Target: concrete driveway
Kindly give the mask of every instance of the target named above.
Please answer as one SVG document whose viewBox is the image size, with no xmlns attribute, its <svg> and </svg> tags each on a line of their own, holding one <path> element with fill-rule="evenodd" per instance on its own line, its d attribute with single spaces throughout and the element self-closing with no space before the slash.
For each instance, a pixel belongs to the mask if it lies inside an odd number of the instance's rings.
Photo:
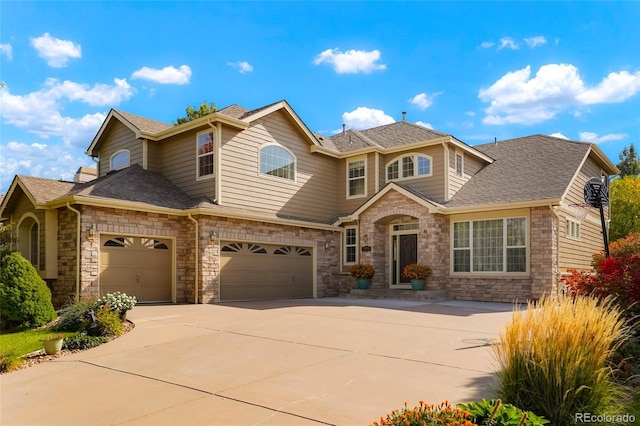
<svg viewBox="0 0 640 426">
<path fill-rule="evenodd" d="M 216 305 L 136 306 L 127 316 L 137 325 L 131 332 L 103 346 L 26 369 L 0 376 L 0 425 L 11 425 L 335 425 L 366 425 L 407 401 L 411 407 L 420 400 L 434 404 L 445 400 L 461 402 L 488 397 L 494 364 L 488 343 L 511 318 L 511 305 L 460 301 L 439 303 L 325 298 L 293 301 L 248 302 Z"/>
</svg>

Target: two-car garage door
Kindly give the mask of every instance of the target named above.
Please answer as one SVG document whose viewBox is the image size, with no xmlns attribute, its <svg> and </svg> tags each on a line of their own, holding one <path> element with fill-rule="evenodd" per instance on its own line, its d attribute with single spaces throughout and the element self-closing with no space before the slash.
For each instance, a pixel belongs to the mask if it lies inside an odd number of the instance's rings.
<svg viewBox="0 0 640 426">
<path fill-rule="evenodd" d="M 313 297 L 313 259 L 311 251 L 307 248 L 294 246 L 258 244 L 242 242 L 223 242 L 221 246 L 220 259 L 220 297 L 221 301 Z"/>
<path fill-rule="evenodd" d="M 118 291 L 132 295 L 142 302 L 163 302 L 172 301 L 172 240 L 147 237 L 108 235 L 101 235 L 100 268 L 100 289 L 102 294 Z"/>
</svg>

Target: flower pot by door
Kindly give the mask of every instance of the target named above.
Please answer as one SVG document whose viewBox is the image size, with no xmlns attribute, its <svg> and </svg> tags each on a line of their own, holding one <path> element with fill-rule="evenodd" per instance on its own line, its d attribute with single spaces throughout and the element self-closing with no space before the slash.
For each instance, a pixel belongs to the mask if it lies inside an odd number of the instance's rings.
<svg viewBox="0 0 640 426">
<path fill-rule="evenodd" d="M 59 354 L 62 348 L 63 341 L 62 337 L 58 339 L 44 340 L 43 342 L 45 353 L 49 355 L 54 355 Z"/>
<path fill-rule="evenodd" d="M 418 280 L 412 279 L 411 281 L 411 285 L 414 291 L 415 290 L 423 290 L 425 287 L 425 280 Z"/>
<path fill-rule="evenodd" d="M 364 279 L 358 279 L 358 288 L 361 289 L 366 289 L 369 287 L 370 283 L 371 280 L 366 278 Z"/>
</svg>

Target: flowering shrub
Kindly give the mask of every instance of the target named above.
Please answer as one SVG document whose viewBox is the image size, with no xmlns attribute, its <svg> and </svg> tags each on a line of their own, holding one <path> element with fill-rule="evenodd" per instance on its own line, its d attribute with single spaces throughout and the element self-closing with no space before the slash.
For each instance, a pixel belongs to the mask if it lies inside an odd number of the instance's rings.
<svg viewBox="0 0 640 426">
<path fill-rule="evenodd" d="M 385 417 L 380 417 L 380 421 L 373 422 L 371 426 L 422 426 L 449 425 L 472 426 L 479 426 L 471 421 L 470 422 L 471 414 L 465 410 L 451 406 L 447 400 L 437 406 L 419 401 L 419 406 L 409 409 L 406 401 L 404 407 L 400 410 L 394 410 Z"/>
<path fill-rule="evenodd" d="M 356 278 L 361 279 L 369 279 L 373 277 L 375 273 L 373 266 L 370 264 L 355 264 L 350 267 L 349 271 L 350 275 Z"/>
<path fill-rule="evenodd" d="M 136 296 L 128 296 L 126 293 L 117 292 L 113 293 L 109 293 L 102 297 L 96 301 L 96 309 L 99 309 L 107 305 L 112 311 L 117 311 L 122 313 L 127 311 L 131 309 L 136 305 L 137 301 Z"/>
<path fill-rule="evenodd" d="M 416 280 L 424 280 L 428 278 L 428 277 L 432 275 L 432 270 L 428 266 L 417 263 L 413 263 L 408 265 L 403 268 L 402 275 L 404 278 Z"/>
<path fill-rule="evenodd" d="M 593 262 L 594 270 L 588 271 L 568 270 L 572 274 L 563 280 L 571 295 L 593 295 L 600 298 L 612 296 L 622 308 L 627 308 L 636 303 L 635 309 L 639 309 L 640 299 L 640 234 L 632 234 L 626 237 L 616 241 L 610 245 L 611 257 L 607 258 L 603 253 L 598 253 L 593 256 Z"/>
</svg>

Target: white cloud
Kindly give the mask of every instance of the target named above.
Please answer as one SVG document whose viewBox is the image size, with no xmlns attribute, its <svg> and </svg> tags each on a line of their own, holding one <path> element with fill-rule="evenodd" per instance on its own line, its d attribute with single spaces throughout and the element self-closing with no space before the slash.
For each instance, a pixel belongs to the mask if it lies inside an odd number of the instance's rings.
<svg viewBox="0 0 640 426">
<path fill-rule="evenodd" d="M 41 90 L 24 95 L 15 95 L 5 90 L 0 93 L 0 102 L 3 107 L 0 112 L 5 124 L 13 125 L 46 139 L 52 136 L 60 136 L 66 144 L 83 148 L 87 147 L 105 118 L 107 114 L 101 112 L 75 117 L 63 116 L 61 112 L 63 108 L 63 101 L 79 101 L 92 105 L 107 105 L 114 106 L 133 95 L 133 90 L 124 79 L 115 79 L 115 86 L 97 84 L 91 88 L 87 85 L 66 81 L 62 83 L 55 79 L 48 79 Z"/>
<path fill-rule="evenodd" d="M 133 73 L 131 77 L 133 79 L 143 79 L 153 81 L 162 84 L 172 84 L 183 85 L 189 83 L 192 72 L 191 68 L 186 65 L 182 65 L 177 69 L 171 65 L 161 69 L 156 69 L 145 66 Z"/>
<path fill-rule="evenodd" d="M 526 38 L 524 39 L 525 43 L 530 47 L 533 48 L 546 44 L 547 42 L 546 38 L 543 36 L 534 36 L 536 37 Z"/>
<path fill-rule="evenodd" d="M 586 90 L 578 96 L 578 99 L 585 104 L 608 103 L 616 103 L 621 102 L 639 92 L 640 92 L 640 71 L 633 74 L 626 71 L 618 73 L 612 72 L 606 77 L 596 86 Z"/>
<path fill-rule="evenodd" d="M 569 138 L 563 134 L 559 132 L 555 132 L 555 133 L 550 134 L 550 136 L 558 138 L 560 138 L 564 139 L 569 140 Z"/>
<path fill-rule="evenodd" d="M 408 100 L 408 102 L 419 107 L 420 109 L 424 110 L 433 104 L 435 98 L 441 92 L 430 95 L 425 94 L 427 93 L 421 93 Z"/>
<path fill-rule="evenodd" d="M 500 44 L 497 49 L 500 50 L 507 48 L 514 50 L 520 49 L 519 48 L 519 47 L 512 38 L 508 37 L 504 37 L 500 39 Z"/>
<path fill-rule="evenodd" d="M 377 63 L 381 57 L 380 51 L 376 50 L 369 51 L 359 50 L 350 50 L 343 52 L 337 49 L 328 49 L 315 56 L 313 63 L 316 65 L 327 63 L 332 65 L 336 73 L 341 74 L 355 74 L 361 72 L 367 74 L 374 71 L 386 69 L 386 64 Z"/>
<path fill-rule="evenodd" d="M 420 121 L 415 122 L 415 124 L 416 124 L 426 128 L 433 130 L 433 126 L 429 123 L 427 123 Z"/>
<path fill-rule="evenodd" d="M 348 129 L 362 130 L 396 122 L 393 118 L 387 115 L 381 110 L 364 107 L 359 107 L 350 112 L 345 112 L 343 115 L 343 121 Z"/>
<path fill-rule="evenodd" d="M 495 44 L 495 42 L 487 41 L 483 42 L 482 42 L 480 46 L 482 48 L 490 48 L 494 46 Z"/>
<path fill-rule="evenodd" d="M 0 156 L 0 188 L 7 188 L 15 173 L 57 179 L 72 180 L 76 170 L 82 166 L 96 167 L 87 156 L 75 154 L 66 146 L 59 144 L 26 143 L 15 141 L 10 141 L 2 148 Z"/>
<path fill-rule="evenodd" d="M 9 62 L 10 61 L 12 60 L 12 48 L 11 44 L 5 43 L 1 44 L 0 45 L 0 54 L 4 54 Z"/>
<path fill-rule="evenodd" d="M 243 61 L 240 61 L 236 62 L 228 62 L 227 65 L 238 69 L 241 74 L 243 74 L 247 72 L 251 72 L 253 71 L 253 67 L 249 62 Z"/>
<path fill-rule="evenodd" d="M 588 142 L 596 143 L 597 144 L 602 142 L 622 140 L 626 138 L 629 135 L 622 133 L 613 133 L 601 136 L 595 133 L 591 132 L 580 132 L 579 134 L 580 140 Z"/>
<path fill-rule="evenodd" d="M 53 38 L 47 31 L 43 36 L 34 38 L 31 39 L 31 44 L 38 52 L 39 56 L 46 60 L 49 66 L 58 68 L 65 67 L 70 58 L 81 58 L 81 46 L 72 42 L 72 41 Z"/>
<path fill-rule="evenodd" d="M 472 111 L 469 111 L 465 112 L 465 115 L 472 117 L 476 116 L 477 114 L 476 112 Z"/>
<path fill-rule="evenodd" d="M 480 90 L 478 96 L 482 101 L 491 103 L 485 111 L 486 115 L 483 121 L 486 124 L 532 124 L 551 119 L 568 107 L 581 107 L 592 103 L 620 102 L 640 91 L 640 72 L 633 74 L 624 71 L 620 73 L 611 73 L 599 85 L 592 88 L 586 87 L 575 66 L 568 64 L 549 64 L 541 67 L 532 78 L 530 66 L 506 74 L 488 88 Z"/>
</svg>

